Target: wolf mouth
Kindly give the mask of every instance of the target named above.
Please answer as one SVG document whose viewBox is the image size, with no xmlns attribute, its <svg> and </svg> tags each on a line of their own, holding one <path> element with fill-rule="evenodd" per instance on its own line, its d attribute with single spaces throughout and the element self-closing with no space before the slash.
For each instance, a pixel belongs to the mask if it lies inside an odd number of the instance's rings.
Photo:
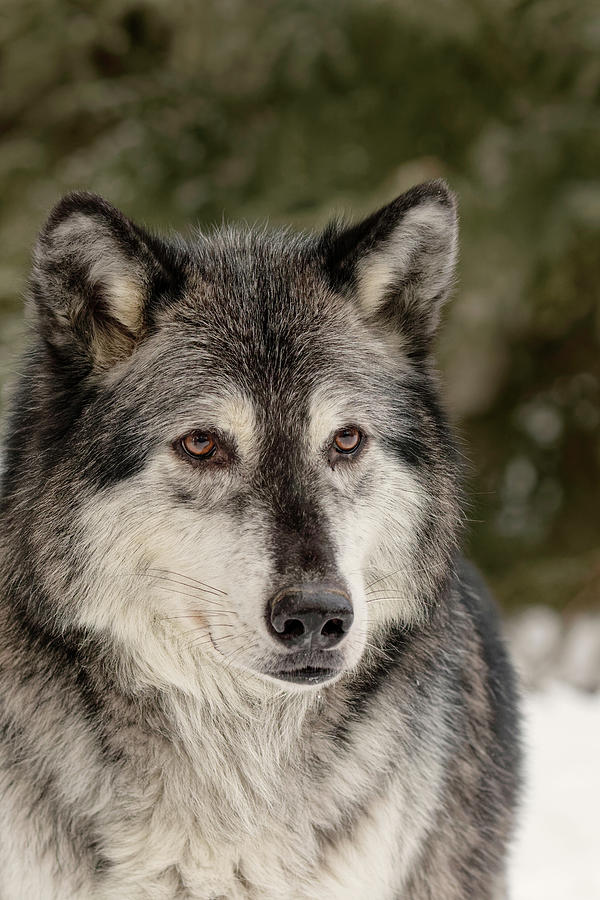
<svg viewBox="0 0 600 900">
<path fill-rule="evenodd" d="M 300 668 L 288 670 L 282 670 L 268 673 L 271 677 L 294 683 L 303 684 L 319 684 L 332 679 L 339 674 L 339 669 L 332 669 L 309 666 Z"/>
</svg>

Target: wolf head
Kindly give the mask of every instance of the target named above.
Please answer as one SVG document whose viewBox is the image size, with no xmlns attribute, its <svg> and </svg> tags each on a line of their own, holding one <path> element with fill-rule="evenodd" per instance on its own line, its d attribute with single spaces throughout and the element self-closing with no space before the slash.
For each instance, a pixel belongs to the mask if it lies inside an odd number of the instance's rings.
<svg viewBox="0 0 600 900">
<path fill-rule="evenodd" d="M 409 628 L 436 602 L 447 581 L 457 526 L 455 455 L 430 364 L 431 343 L 452 281 L 456 252 L 456 215 L 453 197 L 441 181 L 413 189 L 356 226 L 334 224 L 317 236 L 226 229 L 191 241 L 159 239 L 137 226 L 102 199 L 88 194 L 71 194 L 54 209 L 37 242 L 31 285 L 34 335 L 9 434 L 3 503 L 23 546 L 41 618 L 84 631 L 120 647 L 158 679 L 177 680 L 186 666 L 222 668 L 292 689 L 328 682 L 356 667 L 393 622 Z"/>
</svg>

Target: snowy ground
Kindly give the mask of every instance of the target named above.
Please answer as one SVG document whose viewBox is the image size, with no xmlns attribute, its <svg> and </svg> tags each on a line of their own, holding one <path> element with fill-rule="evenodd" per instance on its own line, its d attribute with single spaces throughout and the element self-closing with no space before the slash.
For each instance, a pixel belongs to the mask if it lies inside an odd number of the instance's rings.
<svg viewBox="0 0 600 900">
<path fill-rule="evenodd" d="M 542 690 L 528 694 L 525 703 L 525 733 L 528 761 L 526 797 L 521 816 L 521 828 L 513 851 L 511 900 L 600 900 L 600 693 L 588 694 L 559 681 L 546 685 Z"/>
</svg>

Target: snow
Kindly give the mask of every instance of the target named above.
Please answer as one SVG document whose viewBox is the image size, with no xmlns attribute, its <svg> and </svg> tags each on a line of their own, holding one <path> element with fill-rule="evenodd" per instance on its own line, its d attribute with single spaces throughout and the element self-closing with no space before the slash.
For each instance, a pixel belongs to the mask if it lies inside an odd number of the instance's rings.
<svg viewBox="0 0 600 900">
<path fill-rule="evenodd" d="M 525 738 L 527 758 L 526 788 L 520 828 L 513 851 L 511 874 L 511 900 L 600 900 L 600 693 L 591 694 L 576 690 L 564 683 L 553 682 L 540 691 L 527 694 L 525 701 Z"/>
</svg>

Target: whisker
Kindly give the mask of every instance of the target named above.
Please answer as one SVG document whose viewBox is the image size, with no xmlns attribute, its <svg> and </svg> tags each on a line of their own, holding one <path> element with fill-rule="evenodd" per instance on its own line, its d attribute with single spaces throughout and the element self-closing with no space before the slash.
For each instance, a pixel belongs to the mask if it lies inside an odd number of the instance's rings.
<svg viewBox="0 0 600 900">
<path fill-rule="evenodd" d="M 215 646 L 215 639 L 209 631 L 208 634 L 201 635 L 200 638 L 193 640 L 188 643 L 188 648 L 203 646 L 210 643 L 218 650 L 218 647 Z M 229 640 L 236 637 L 245 639 L 247 636 L 252 634 L 251 629 L 247 629 L 243 632 L 236 632 L 219 638 L 219 643 Z"/>
<path fill-rule="evenodd" d="M 391 578 L 397 575 L 417 570 L 410 567 L 396 569 L 389 573 L 381 575 L 366 585 L 365 589 L 365 593 L 368 593 L 373 586 L 389 578 Z"/>
<path fill-rule="evenodd" d="M 200 648 L 208 645 L 213 644 L 212 640 L 207 638 L 208 639 L 202 640 L 192 641 L 186 644 L 186 649 L 190 650 Z"/>
<path fill-rule="evenodd" d="M 443 571 L 446 569 L 446 565 L 442 563 L 438 563 L 434 565 L 425 566 L 413 565 L 406 567 L 397 569 L 389 573 L 379 576 L 365 586 L 365 593 L 369 592 L 370 588 L 384 580 L 400 574 L 410 574 L 415 573 L 419 574 Z"/>
<path fill-rule="evenodd" d="M 233 651 L 233 653 L 228 655 L 224 655 L 226 660 L 226 664 L 231 668 L 233 660 L 241 654 L 244 649 L 251 650 L 258 646 L 258 642 L 256 641 L 251 644 L 246 646 L 243 646 Z"/>
<path fill-rule="evenodd" d="M 193 616 L 206 617 L 217 616 L 224 614 L 237 615 L 234 610 L 221 609 L 217 610 L 202 610 L 193 608 L 184 613 L 173 615 L 161 616 L 161 619 L 168 620 L 186 618 Z"/>
<path fill-rule="evenodd" d="M 227 592 L 199 580 L 187 574 L 179 573 L 173 570 L 167 570 L 159 568 L 150 568 L 146 571 L 150 574 L 151 573 L 156 572 L 162 575 L 174 575 L 179 578 L 185 579 L 192 582 L 194 585 L 198 585 L 204 590 L 227 596 Z"/>
<path fill-rule="evenodd" d="M 379 596 L 392 594 L 395 593 L 393 586 L 390 586 L 386 588 L 379 588 L 373 591 L 365 592 L 367 597 L 375 598 Z"/>
<path fill-rule="evenodd" d="M 366 601 L 367 604 L 389 601 L 408 602 L 406 603 L 412 602 L 407 598 L 395 595 L 387 595 L 380 597 L 375 597 Z"/>
<path fill-rule="evenodd" d="M 199 649 L 203 647 L 210 645 L 214 647 L 214 642 L 210 639 L 203 640 L 196 640 L 188 642 L 186 646 L 186 650 Z M 225 640 L 225 638 L 222 639 Z"/>
<path fill-rule="evenodd" d="M 145 577 L 153 579 L 155 581 L 164 581 L 172 584 L 176 584 L 189 589 L 197 591 L 200 595 L 208 593 L 220 598 L 221 596 L 225 597 L 227 594 L 208 587 L 198 587 L 194 584 L 171 577 L 166 574 L 156 574 L 151 571 L 146 572 L 134 572 L 129 574 L 136 577 Z"/>
<path fill-rule="evenodd" d="M 175 590 L 171 590 L 164 587 L 160 589 L 165 593 L 172 594 L 176 596 L 185 597 L 190 599 L 199 600 L 198 595 L 189 594 L 182 591 Z M 217 600 L 213 599 L 201 598 L 202 602 L 216 606 L 221 609 Z"/>
</svg>

